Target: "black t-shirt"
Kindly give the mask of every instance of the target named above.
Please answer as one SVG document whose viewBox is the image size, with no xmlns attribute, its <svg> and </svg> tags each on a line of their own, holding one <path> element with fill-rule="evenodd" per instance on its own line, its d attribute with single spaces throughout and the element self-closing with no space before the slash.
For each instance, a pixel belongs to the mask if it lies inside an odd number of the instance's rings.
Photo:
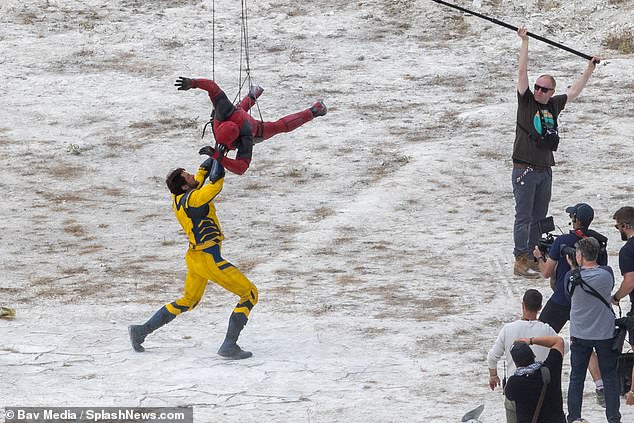
<svg viewBox="0 0 634 423">
<path fill-rule="evenodd" d="M 619 265 L 620 271 L 623 276 L 627 273 L 634 272 L 634 237 L 631 237 L 621 249 L 619 253 Z M 630 299 L 632 306 L 630 314 L 634 311 L 634 290 L 630 294 Z"/>
<path fill-rule="evenodd" d="M 539 110 L 541 109 L 544 120 L 547 127 L 552 128 L 555 126 L 555 120 L 563 109 L 567 101 L 567 94 L 557 95 L 551 97 L 547 105 L 542 105 L 537 103 L 531 90 L 528 88 L 524 94 L 517 93 L 518 99 L 517 121 L 516 128 L 516 133 L 512 157 L 513 161 L 525 163 L 537 166 L 548 167 L 555 165 L 554 156 L 552 151 L 548 149 L 539 148 L 535 141 L 531 140 L 528 134 L 518 126 L 520 125 L 533 135 L 538 136 L 544 132 L 545 128 L 542 127 L 542 122 Z"/>
<path fill-rule="evenodd" d="M 531 423 L 539 399 L 543 384 L 540 369 L 529 376 L 520 376 L 514 375 L 509 378 L 505 388 L 505 395 L 511 401 L 515 401 L 516 407 L 517 419 L 518 423 Z M 555 349 L 551 349 L 547 358 L 544 362 L 544 366 L 549 368 L 551 376 L 551 380 L 547 387 L 544 399 L 538 419 L 539 423 L 564 423 L 566 422 L 563 410 L 563 404 L 561 386 L 561 377 L 563 357 L 559 351 Z"/>
</svg>

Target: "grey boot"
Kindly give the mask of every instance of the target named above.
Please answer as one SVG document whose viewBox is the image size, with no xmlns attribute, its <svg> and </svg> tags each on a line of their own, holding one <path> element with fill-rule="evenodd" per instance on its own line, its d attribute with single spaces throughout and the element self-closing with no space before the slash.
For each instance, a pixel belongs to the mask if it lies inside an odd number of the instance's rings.
<svg viewBox="0 0 634 423">
<path fill-rule="evenodd" d="M 143 343 L 147 335 L 173 320 L 176 316 L 169 312 L 165 306 L 164 306 L 156 312 L 144 325 L 132 325 L 128 326 L 128 331 L 133 349 L 137 352 L 144 352 L 145 350 L 141 344 Z"/>
<path fill-rule="evenodd" d="M 247 317 L 242 313 L 235 313 L 234 311 L 231 315 L 227 332 L 225 339 L 218 352 L 219 355 L 226 358 L 236 360 L 248 358 L 252 356 L 251 352 L 242 350 L 236 343 L 241 331 L 247 323 Z"/>
</svg>

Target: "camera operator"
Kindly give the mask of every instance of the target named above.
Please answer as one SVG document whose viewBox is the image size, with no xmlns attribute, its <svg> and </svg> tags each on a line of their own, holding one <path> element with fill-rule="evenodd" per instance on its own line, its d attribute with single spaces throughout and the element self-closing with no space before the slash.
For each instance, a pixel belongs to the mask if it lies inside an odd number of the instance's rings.
<svg viewBox="0 0 634 423">
<path fill-rule="evenodd" d="M 623 277 L 623 280 L 619 288 L 612 298 L 614 304 L 618 305 L 620 300 L 628 294 L 630 298 L 631 308 L 627 315 L 634 316 L 634 207 L 627 206 L 621 208 L 614 214 L 613 218 L 616 222 L 615 227 L 621 234 L 621 239 L 626 242 L 619 252 L 619 265 L 620 271 Z M 630 405 L 634 405 L 634 387 L 625 395 L 627 399 L 626 404 Z M 629 343 L 634 345 L 634 331 L 629 331 Z M 632 374 L 632 380 L 634 380 L 634 368 Z"/>
<path fill-rule="evenodd" d="M 610 302 L 612 290 L 614 286 L 614 274 L 609 266 L 601 266 L 596 262 L 601 246 L 593 236 L 578 240 L 575 246 L 575 254 L 576 264 L 569 255 L 567 259 L 571 269 L 566 275 L 566 292 L 571 301 L 570 321 L 571 357 L 571 368 L 568 395 L 568 421 L 573 422 L 581 419 L 582 401 L 586 371 L 592 352 L 596 351 L 604 385 L 607 422 L 614 423 L 621 423 L 619 388 L 617 373 L 617 361 L 621 351 L 614 348 L 615 330 L 615 315 Z"/>
<path fill-rule="evenodd" d="M 540 321 L 549 324 L 558 334 L 570 318 L 570 300 L 566 295 L 565 281 L 564 277 L 570 269 L 566 256 L 562 253 L 562 246 L 573 246 L 578 241 L 589 236 L 604 240 L 604 245 L 598 257 L 598 264 L 607 265 L 607 253 L 605 249 L 607 238 L 595 231 L 588 229 L 594 218 L 594 209 L 586 203 L 579 203 L 565 209 L 571 220 L 572 230 L 567 234 L 558 236 L 554 241 L 548 252 L 547 258 L 543 256 L 543 252 L 536 247 L 533 254 L 538 260 L 539 271 L 543 277 L 548 278 L 555 276 L 554 291 L 544 307 L 539 317 Z M 593 353 L 588 367 L 595 385 L 596 400 L 600 406 L 605 407 L 603 384 L 596 355 Z"/>
<path fill-rule="evenodd" d="M 599 265 L 607 265 L 607 253 L 605 249 L 607 238 L 595 231 L 588 229 L 594 218 L 594 209 L 586 203 L 580 203 L 565 209 L 571 220 L 572 230 L 567 234 L 556 237 L 545 258 L 539 247 L 535 247 L 533 254 L 537 259 L 540 273 L 545 278 L 549 278 L 555 275 L 554 291 L 540 315 L 539 320 L 550 325 L 558 334 L 569 319 L 570 311 L 570 302 L 565 293 L 564 275 L 571 269 L 562 250 L 562 246 L 572 247 L 579 240 L 588 237 L 593 237 L 599 240 L 604 240 L 604 244 L 598 259 Z"/>
</svg>

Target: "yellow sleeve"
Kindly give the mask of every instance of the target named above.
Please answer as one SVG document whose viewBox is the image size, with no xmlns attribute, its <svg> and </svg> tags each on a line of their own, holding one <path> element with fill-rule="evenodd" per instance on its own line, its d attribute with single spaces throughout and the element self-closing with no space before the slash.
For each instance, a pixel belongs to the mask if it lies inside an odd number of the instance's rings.
<svg viewBox="0 0 634 423">
<path fill-rule="evenodd" d="M 208 203 L 212 201 L 215 197 L 222 189 L 224 181 L 224 177 L 214 183 L 208 183 L 200 188 L 196 189 L 191 192 L 187 201 L 187 207 L 198 207 Z M 197 173 L 196 177 L 199 175 Z"/>
<path fill-rule="evenodd" d="M 205 179 L 208 173 L 209 172 L 205 169 L 201 167 L 200 167 L 197 172 L 195 176 L 195 180 L 198 182 L 198 186 L 199 188 L 203 186 L 204 182 Z"/>
</svg>

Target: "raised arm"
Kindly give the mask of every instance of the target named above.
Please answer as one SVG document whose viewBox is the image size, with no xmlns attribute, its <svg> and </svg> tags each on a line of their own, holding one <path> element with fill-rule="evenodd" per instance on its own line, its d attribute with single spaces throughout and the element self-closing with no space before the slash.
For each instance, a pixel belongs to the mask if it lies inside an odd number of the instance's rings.
<svg viewBox="0 0 634 423">
<path fill-rule="evenodd" d="M 528 41 L 527 29 L 524 27 L 519 27 L 517 33 L 521 40 L 521 45 L 519 53 L 518 66 L 518 74 L 517 89 L 518 93 L 523 95 L 529 87 L 528 73 L 527 69 L 528 65 Z"/>
<path fill-rule="evenodd" d="M 563 358 L 564 354 L 564 339 L 560 336 L 540 336 L 542 337 L 524 338 L 516 340 L 525 342 L 530 345 L 535 345 L 558 350 L 561 354 Z"/>
<path fill-rule="evenodd" d="M 198 88 L 207 91 L 216 112 L 215 118 L 220 121 L 227 120 L 230 115 L 235 111 L 235 107 L 228 98 L 224 92 L 213 80 L 205 79 L 194 79 L 182 77 L 179 77 L 174 85 L 178 87 L 178 90 L 188 90 L 192 88 Z"/>
<path fill-rule="evenodd" d="M 199 154 L 204 155 L 209 155 L 211 159 L 215 159 L 217 161 L 225 168 L 235 174 L 242 175 L 249 167 L 251 159 L 251 150 L 248 151 L 248 154 L 244 152 L 241 153 L 240 147 L 238 147 L 238 152 L 236 158 L 232 159 L 225 156 L 219 151 L 210 146 L 205 146 L 199 150 Z M 251 147 L 252 149 L 252 142 Z"/>
<path fill-rule="evenodd" d="M 198 189 L 192 191 L 189 197 L 187 206 L 191 207 L 199 207 L 209 203 L 219 194 L 222 189 L 224 182 L 224 177 L 214 183 L 209 183 Z"/>
<path fill-rule="evenodd" d="M 588 61 L 587 67 L 581 76 L 573 85 L 569 87 L 566 93 L 568 98 L 567 101 L 568 102 L 574 101 L 579 95 L 586 85 L 596 67 L 596 63 L 600 60 L 596 57 L 594 57 Z"/>
</svg>

